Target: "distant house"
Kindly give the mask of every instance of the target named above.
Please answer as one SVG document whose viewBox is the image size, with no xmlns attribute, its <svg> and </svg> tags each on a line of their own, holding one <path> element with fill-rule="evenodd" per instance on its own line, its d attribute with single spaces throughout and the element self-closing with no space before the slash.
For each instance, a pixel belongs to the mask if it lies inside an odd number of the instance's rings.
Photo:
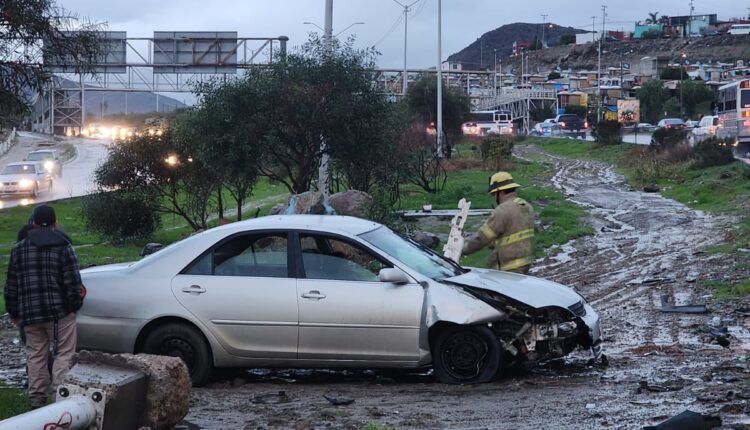
<svg viewBox="0 0 750 430">
<path fill-rule="evenodd" d="M 639 39 L 643 38 L 644 33 L 656 32 L 661 35 L 663 32 L 663 24 L 636 24 L 633 35 L 634 39 Z"/>
</svg>

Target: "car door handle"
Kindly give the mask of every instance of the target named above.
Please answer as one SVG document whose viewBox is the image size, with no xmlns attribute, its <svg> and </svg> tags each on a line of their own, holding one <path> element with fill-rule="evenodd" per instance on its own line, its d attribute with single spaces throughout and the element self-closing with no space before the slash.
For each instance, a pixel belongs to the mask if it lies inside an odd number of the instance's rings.
<svg viewBox="0 0 750 430">
<path fill-rule="evenodd" d="M 198 285 L 192 285 L 188 287 L 183 287 L 181 290 L 182 292 L 194 294 L 201 294 L 206 292 L 206 289 Z"/>
<path fill-rule="evenodd" d="M 326 295 L 322 294 L 317 290 L 312 290 L 310 291 L 302 294 L 303 299 L 304 298 L 313 299 L 317 299 L 317 300 L 326 298 Z"/>
</svg>

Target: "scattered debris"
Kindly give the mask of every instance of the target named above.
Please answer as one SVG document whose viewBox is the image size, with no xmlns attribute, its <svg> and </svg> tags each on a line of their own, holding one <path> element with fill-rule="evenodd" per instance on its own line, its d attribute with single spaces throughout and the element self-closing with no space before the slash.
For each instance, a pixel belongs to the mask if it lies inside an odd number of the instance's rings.
<svg viewBox="0 0 750 430">
<path fill-rule="evenodd" d="M 251 402 L 255 404 L 281 403 L 287 403 L 291 401 L 285 391 L 279 391 L 276 393 L 271 393 L 267 394 L 257 395 L 252 398 Z"/>
<path fill-rule="evenodd" d="M 677 306 L 669 303 L 669 296 L 665 295 L 661 295 L 661 305 L 660 312 L 677 313 L 704 313 L 708 312 L 706 305 L 681 305 Z"/>
<path fill-rule="evenodd" d="M 585 407 L 587 408 L 585 409 L 593 409 L 597 406 L 596 405 L 595 403 L 587 403 Z"/>
<path fill-rule="evenodd" d="M 735 310 L 735 313 L 741 316 L 743 316 L 750 317 L 750 308 L 739 308 Z"/>
<path fill-rule="evenodd" d="M 329 397 L 325 395 L 323 395 L 324 398 L 329 401 L 332 405 L 337 406 L 344 406 L 349 405 L 355 402 L 355 400 L 354 399 L 346 398 L 341 398 Z"/>
<path fill-rule="evenodd" d="M 676 379 L 674 380 L 665 382 L 661 384 L 651 384 L 647 381 L 643 380 L 639 382 L 639 387 L 636 392 L 640 395 L 644 390 L 652 392 L 665 392 L 676 391 L 681 390 L 684 386 L 684 380 L 680 379 Z"/>
<path fill-rule="evenodd" d="M 709 329 L 709 335 L 720 345 L 725 348 L 728 348 L 730 344 L 728 328 L 726 327 L 713 327 Z"/>
<path fill-rule="evenodd" d="M 722 421 L 720 417 L 707 416 L 691 411 L 687 410 L 655 426 L 647 426 L 643 427 L 643 430 L 708 430 L 716 428 L 722 425 Z"/>
</svg>

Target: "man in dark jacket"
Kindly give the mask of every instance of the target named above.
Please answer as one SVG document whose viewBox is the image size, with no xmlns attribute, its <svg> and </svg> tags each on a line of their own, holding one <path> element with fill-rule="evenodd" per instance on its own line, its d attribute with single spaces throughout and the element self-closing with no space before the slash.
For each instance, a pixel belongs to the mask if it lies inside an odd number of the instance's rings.
<svg viewBox="0 0 750 430">
<path fill-rule="evenodd" d="M 33 226 L 26 238 L 15 245 L 11 251 L 4 294 L 8 312 L 12 320 L 23 329 L 26 337 L 26 350 L 29 381 L 28 385 L 29 397 L 34 408 L 44 406 L 49 392 L 58 386 L 69 369 L 76 347 L 76 336 L 75 313 L 82 305 L 82 285 L 76 255 L 67 237 L 56 230 L 56 217 L 52 206 L 42 205 L 34 209 Z M 55 357 L 51 376 L 47 368 L 50 344 Z"/>
</svg>

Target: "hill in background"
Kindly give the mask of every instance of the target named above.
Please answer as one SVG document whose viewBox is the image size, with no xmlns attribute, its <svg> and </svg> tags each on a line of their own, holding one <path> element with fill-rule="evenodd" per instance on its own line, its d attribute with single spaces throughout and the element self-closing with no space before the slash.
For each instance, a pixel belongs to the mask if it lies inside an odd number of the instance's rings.
<svg viewBox="0 0 750 430">
<path fill-rule="evenodd" d="M 527 42 L 531 43 L 535 40 L 541 40 L 542 34 L 542 23 L 514 23 L 501 26 L 484 34 L 474 42 L 460 51 L 448 57 L 448 61 L 462 63 L 464 69 L 471 69 L 475 70 L 492 66 L 494 59 L 494 50 L 497 49 L 497 59 L 505 58 L 513 54 L 513 42 Z M 544 32 L 544 37 L 548 46 L 559 46 L 560 38 L 566 34 L 572 34 L 587 33 L 584 30 L 547 23 Z"/>
</svg>

